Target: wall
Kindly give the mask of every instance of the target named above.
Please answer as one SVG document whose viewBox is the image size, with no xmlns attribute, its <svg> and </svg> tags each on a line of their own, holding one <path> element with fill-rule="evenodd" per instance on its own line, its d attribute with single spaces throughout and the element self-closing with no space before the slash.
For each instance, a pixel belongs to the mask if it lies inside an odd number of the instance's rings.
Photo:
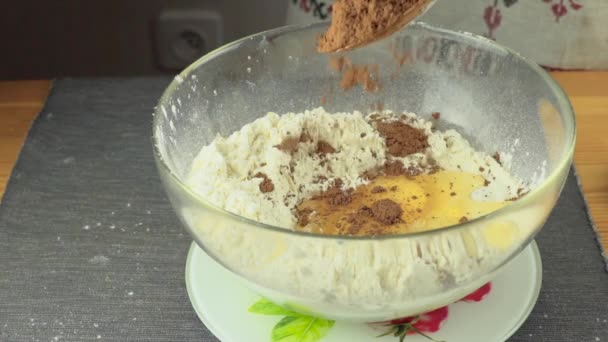
<svg viewBox="0 0 608 342">
<path fill-rule="evenodd" d="M 290 4 L 290 0 L 56 0 L 50 1 L 28 0 L 18 0 L 2 4 L 0 15 L 0 36 L 2 40 L 0 59 L 0 79 L 45 78 L 68 76 L 122 76 L 156 74 L 175 71 L 159 69 L 154 52 L 154 22 L 163 8 L 193 8 L 215 10 L 221 14 L 223 21 L 223 40 L 227 42 L 255 32 L 283 25 L 286 8 Z"/>
</svg>

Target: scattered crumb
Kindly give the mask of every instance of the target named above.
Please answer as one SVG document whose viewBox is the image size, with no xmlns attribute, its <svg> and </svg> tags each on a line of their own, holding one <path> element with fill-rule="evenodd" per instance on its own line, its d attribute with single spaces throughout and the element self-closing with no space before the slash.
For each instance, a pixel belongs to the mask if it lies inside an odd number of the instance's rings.
<svg viewBox="0 0 608 342">
<path fill-rule="evenodd" d="M 502 166 L 500 155 L 500 153 L 499 152 L 495 152 L 492 156 L 493 160 L 494 158 L 496 162 Z"/>
<path fill-rule="evenodd" d="M 93 264 L 97 264 L 104 265 L 108 263 L 110 259 L 107 257 L 103 255 L 97 255 L 89 259 L 89 263 Z"/>
</svg>

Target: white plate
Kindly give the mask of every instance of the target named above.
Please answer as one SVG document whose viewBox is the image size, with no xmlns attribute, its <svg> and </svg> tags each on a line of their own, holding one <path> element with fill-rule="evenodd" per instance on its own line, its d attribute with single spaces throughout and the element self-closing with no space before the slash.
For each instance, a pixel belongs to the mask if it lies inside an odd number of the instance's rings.
<svg viewBox="0 0 608 342">
<path fill-rule="evenodd" d="M 440 331 L 430 334 L 434 339 L 449 342 L 502 342 L 514 334 L 527 318 L 535 305 L 540 291 L 542 275 L 542 268 L 540 256 L 536 243 L 532 242 L 521 254 L 504 266 L 492 283 L 492 291 L 483 301 L 476 303 L 459 302 L 449 306 L 449 314 Z M 186 283 L 191 302 L 200 319 L 211 332 L 223 342 L 270 342 L 270 334 L 273 327 L 282 317 L 278 316 L 265 316 L 249 313 L 247 309 L 261 297 L 242 285 L 235 276 L 218 264 L 196 245 L 192 242 L 186 265 Z M 398 338 L 391 336 L 377 338 L 379 331 L 371 328 L 367 325 L 345 322 L 337 322 L 334 326 L 320 342 L 371 342 L 398 342 Z M 416 335 L 410 335 L 405 340 L 409 342 L 430 342 L 426 338 Z"/>
</svg>

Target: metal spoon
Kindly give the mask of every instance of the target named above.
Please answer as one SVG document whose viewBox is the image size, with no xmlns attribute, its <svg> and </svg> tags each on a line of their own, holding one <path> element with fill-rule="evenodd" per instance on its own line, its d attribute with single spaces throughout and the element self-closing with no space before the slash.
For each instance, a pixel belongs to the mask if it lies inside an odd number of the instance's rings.
<svg viewBox="0 0 608 342">
<path fill-rule="evenodd" d="M 371 43 L 389 36 L 403 28 L 408 24 L 424 14 L 437 0 L 418 0 L 418 1 L 401 14 L 399 20 L 381 32 L 369 36 L 362 39 L 357 42 L 347 46 L 330 50 L 318 50 L 321 52 L 325 52 L 329 53 L 350 50 L 367 45 Z"/>
</svg>

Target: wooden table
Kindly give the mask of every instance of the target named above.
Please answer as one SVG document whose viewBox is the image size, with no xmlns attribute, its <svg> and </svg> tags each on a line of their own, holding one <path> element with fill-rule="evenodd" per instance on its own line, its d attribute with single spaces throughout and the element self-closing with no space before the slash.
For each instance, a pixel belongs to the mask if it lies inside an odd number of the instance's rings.
<svg viewBox="0 0 608 342">
<path fill-rule="evenodd" d="M 602 237 L 603 246 L 608 250 L 608 131 L 608 113 L 608 72 L 556 72 L 552 74 L 570 96 L 577 115 L 578 137 L 575 155 L 575 164 L 582 180 L 584 193 L 588 201 L 594 219 Z M 30 124 L 43 105 L 51 85 L 50 81 L 0 81 L 0 197 L 4 191 L 5 186 L 22 145 Z"/>
</svg>

